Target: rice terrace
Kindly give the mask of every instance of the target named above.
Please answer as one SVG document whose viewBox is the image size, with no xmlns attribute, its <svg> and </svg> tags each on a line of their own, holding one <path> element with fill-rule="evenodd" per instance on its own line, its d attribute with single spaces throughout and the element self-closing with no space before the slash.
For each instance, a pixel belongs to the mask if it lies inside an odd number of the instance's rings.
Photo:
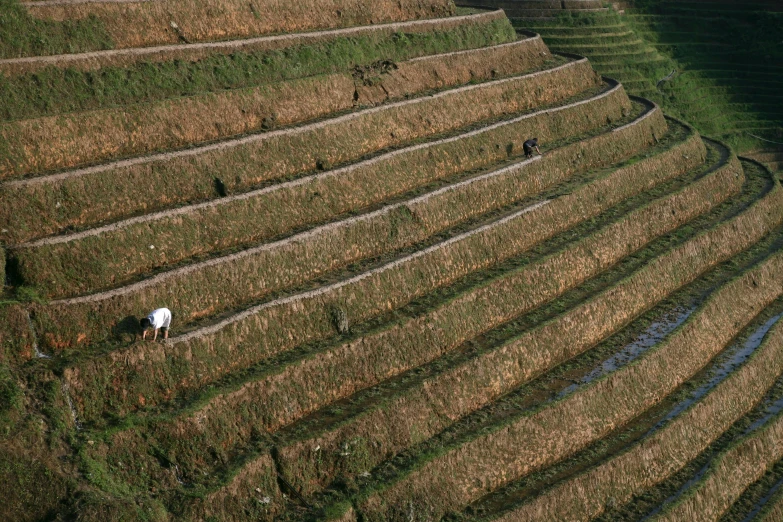
<svg viewBox="0 0 783 522">
<path fill-rule="evenodd" d="M 783 521 L 783 1 L 768 0 L 0 0 L 0 485 L 0 521 L 192 521 L 475 522 L 492 521 Z"/>
</svg>

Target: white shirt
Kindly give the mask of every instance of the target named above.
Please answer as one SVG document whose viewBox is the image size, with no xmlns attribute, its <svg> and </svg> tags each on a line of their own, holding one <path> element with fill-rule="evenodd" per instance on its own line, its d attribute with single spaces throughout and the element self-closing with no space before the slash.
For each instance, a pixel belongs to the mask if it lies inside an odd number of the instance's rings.
<svg viewBox="0 0 783 522">
<path fill-rule="evenodd" d="M 167 308 L 161 308 L 155 310 L 149 314 L 148 319 L 151 323 L 151 327 L 155 329 L 164 328 L 169 328 L 171 322 L 172 316 L 171 311 Z"/>
</svg>

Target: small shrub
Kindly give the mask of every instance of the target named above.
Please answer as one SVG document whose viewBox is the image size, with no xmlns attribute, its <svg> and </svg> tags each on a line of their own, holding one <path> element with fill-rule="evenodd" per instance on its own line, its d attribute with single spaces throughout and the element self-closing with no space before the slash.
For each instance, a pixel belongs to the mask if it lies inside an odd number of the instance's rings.
<svg viewBox="0 0 783 522">
<path fill-rule="evenodd" d="M 31 286 L 21 286 L 16 289 L 16 297 L 19 301 L 23 302 L 32 303 L 45 304 L 45 300 L 36 288 Z"/>
<path fill-rule="evenodd" d="M 348 317 L 346 311 L 341 307 L 334 307 L 331 311 L 332 322 L 334 326 L 338 333 L 342 334 L 346 334 L 350 332 L 350 327 Z"/>
<path fill-rule="evenodd" d="M 21 390 L 13 377 L 9 368 L 4 365 L 0 365 L 0 416 L 8 413 L 15 409 L 17 410 L 21 409 L 22 405 L 23 394 Z"/>
</svg>

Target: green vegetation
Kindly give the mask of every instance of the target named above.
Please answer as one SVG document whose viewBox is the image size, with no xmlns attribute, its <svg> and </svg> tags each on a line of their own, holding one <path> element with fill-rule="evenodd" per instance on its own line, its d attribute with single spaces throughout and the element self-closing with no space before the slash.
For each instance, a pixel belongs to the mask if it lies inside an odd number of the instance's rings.
<svg viewBox="0 0 783 522">
<path fill-rule="evenodd" d="M 716 385 L 713 379 L 726 363 L 763 323 L 781 311 L 783 300 L 778 299 L 751 322 L 726 349 L 677 391 L 630 423 L 567 460 L 508 485 L 450 520 L 487 520 L 486 514 L 501 512 L 520 505 L 541 493 L 558 496 L 563 503 L 579 504 L 580 494 L 563 497 L 558 487 L 581 487 L 589 489 L 590 500 L 606 510 L 596 519 L 603 522 L 637 520 L 648 514 L 659 504 L 678 492 L 679 488 L 700 471 L 714 453 L 736 437 L 740 437 L 750 424 L 762 416 L 769 400 L 780 396 L 782 388 L 779 378 L 765 397 L 766 386 L 779 374 L 780 356 L 773 335 L 768 335 L 763 342 L 768 346 L 758 348 L 730 378 Z M 692 399 L 691 394 L 705 385 L 712 385 L 707 400 L 723 428 L 734 422 L 722 436 L 719 428 L 711 434 L 715 440 L 695 459 L 683 466 L 679 471 L 656 466 L 658 485 L 651 488 L 640 487 L 637 481 L 629 481 L 620 486 L 607 479 L 607 473 L 626 476 L 635 461 L 647 464 L 643 442 L 668 445 L 669 450 L 695 442 L 690 451 L 698 450 L 698 442 L 685 435 L 690 415 L 705 407 L 700 401 L 666 422 L 662 422 L 682 401 Z M 595 356 L 586 355 L 568 365 L 571 371 L 565 369 L 546 376 L 526 387 L 525 394 L 520 393 L 508 398 L 508 402 L 521 407 L 541 389 L 563 390 L 562 376 L 574 376 L 589 371 L 604 359 L 599 355 L 603 350 L 607 359 L 622 346 L 635 341 L 633 334 L 645 328 L 649 323 L 686 306 L 693 306 L 703 301 L 716 279 L 723 279 L 735 268 L 723 266 L 662 303 L 645 316 L 649 319 L 636 321 L 628 328 L 594 350 Z M 635 493 L 633 500 L 626 505 L 622 499 L 611 500 L 612 496 L 630 495 Z M 759 373 L 764 373 L 764 383 L 759 387 Z M 660 480 L 670 473 L 669 479 Z"/>
<path fill-rule="evenodd" d="M 172 62 L 144 63 L 122 68 L 112 67 L 91 71 L 51 68 L 41 72 L 9 78 L 0 75 L 0 121 L 4 121 L 147 102 L 226 89 L 236 89 L 337 71 L 347 71 L 357 66 L 366 66 L 381 60 L 402 61 L 416 57 L 506 43 L 516 38 L 514 31 L 506 18 L 488 23 L 461 25 L 451 29 L 420 33 L 397 33 L 390 35 L 370 35 L 338 39 L 316 45 L 296 46 L 277 50 L 212 56 L 195 62 L 178 60 Z"/>
<path fill-rule="evenodd" d="M 16 410 L 20 410 L 22 407 L 23 394 L 15 380 L 10 368 L 6 365 L 0 364 L 0 428 L 5 422 L 9 414 Z"/>
<path fill-rule="evenodd" d="M 440 146 L 428 146 L 428 156 L 418 150 L 379 159 L 361 172 L 353 171 L 338 178 L 317 175 L 306 186 L 298 185 L 280 191 L 259 194 L 257 198 L 245 198 L 214 207 L 198 208 L 155 220 L 153 227 L 166 229 L 162 235 L 145 222 L 62 244 L 31 246 L 15 253 L 20 275 L 27 281 L 35 281 L 42 294 L 50 296 L 67 296 L 97 291 L 126 283 L 152 270 L 172 266 L 200 254 L 210 253 L 215 256 L 237 248 L 288 235 L 309 225 L 331 221 L 344 213 L 375 204 L 454 174 L 471 164 L 475 169 L 492 164 L 508 155 L 505 149 L 494 149 L 482 165 L 472 161 L 472 147 L 478 141 L 490 148 L 499 132 L 447 142 Z M 561 129 L 550 130 L 549 113 L 535 113 L 523 121 L 504 126 L 504 136 L 520 150 L 521 142 L 514 132 L 537 132 L 552 141 L 564 138 Z M 268 217 L 269 221 L 248 230 L 246 222 L 259 212 Z M 401 160 L 416 157 L 419 163 L 409 162 L 403 176 L 398 171 Z M 394 225 L 388 216 L 373 219 L 377 227 Z M 354 191 L 348 194 L 342 190 L 346 177 L 353 182 Z M 584 117 L 586 104 L 571 112 L 573 118 Z M 138 249 L 138 244 L 153 245 L 164 253 Z M 463 162 L 448 161 L 455 152 L 465 157 Z M 544 82 L 534 81 L 524 85 L 553 85 L 554 80 Z M 400 115 L 390 115 L 385 121 L 395 120 L 402 127 Z M 221 167 L 217 160 L 210 164 L 211 174 Z M 319 206 L 312 205 L 314 191 L 318 193 Z M 427 114 L 438 114 L 438 108 L 433 106 Z M 269 162 L 273 154 L 265 154 L 262 161 Z M 323 245 L 324 253 L 337 247 Z M 361 124 L 358 119 L 351 122 L 354 128 Z M 588 125 L 604 123 L 588 119 Z M 374 130 L 368 128 L 364 136 L 369 137 Z M 569 98 L 572 92 L 564 91 L 563 96 Z M 422 113 L 429 107 L 419 104 Z M 441 215 L 437 219 L 444 222 L 447 216 Z M 374 226 L 370 224 L 359 224 L 364 228 Z M 522 86 L 514 92 L 525 92 Z M 194 182 L 195 174 L 186 181 Z M 474 92 L 473 99 L 481 99 Z M 536 81 L 547 77 L 536 76 Z M 182 215 L 189 218 L 183 223 Z"/>
<path fill-rule="evenodd" d="M 0 246 L 0 299 L 1 301 L 5 290 L 6 282 L 6 262 L 7 264 L 6 252 L 1 243 Z"/>
<path fill-rule="evenodd" d="M 621 81 L 631 93 L 659 101 L 655 87 L 656 80 L 671 72 L 671 62 L 641 39 L 626 22 L 626 18 L 613 11 L 595 13 L 572 11 L 561 14 L 554 20 L 511 20 L 515 27 L 522 28 L 540 33 L 553 51 L 569 52 L 587 56 L 598 72 Z"/>
<path fill-rule="evenodd" d="M 326 406 L 335 380 L 347 386 L 358 381 L 366 385 L 375 382 L 374 378 L 359 372 L 360 365 L 355 359 L 373 358 L 383 352 L 385 361 L 374 366 L 371 372 L 379 372 L 381 367 L 402 368 L 413 365 L 413 360 L 420 362 L 436 358 L 451 346 L 456 346 L 474 333 L 498 321 L 494 316 L 502 306 L 507 314 L 519 313 L 532 305 L 528 301 L 521 302 L 513 296 L 524 292 L 533 301 L 544 300 L 553 289 L 532 288 L 524 283 L 526 272 L 513 270 L 490 282 L 486 281 L 460 296 L 445 300 L 442 294 L 435 298 L 443 300 L 431 310 L 431 322 L 445 332 L 439 340 L 427 342 L 425 319 L 388 325 L 373 333 L 363 332 L 363 350 L 359 353 L 352 352 L 350 344 L 333 346 L 329 349 L 308 352 L 303 359 L 300 354 L 284 355 L 261 363 L 248 382 L 233 383 L 229 388 L 223 386 L 216 402 L 224 403 L 220 409 L 211 408 L 208 401 L 213 397 L 201 397 L 188 408 L 190 415 L 198 415 L 204 423 L 208 422 L 214 427 L 203 434 L 210 445 L 218 444 L 227 449 L 232 448 L 228 438 L 234 441 L 242 434 L 247 437 L 247 430 L 258 423 L 252 421 L 257 415 L 269 429 L 294 421 L 301 416 L 301 411 L 292 411 L 292 404 Z M 183 441 L 177 434 L 185 423 L 183 416 L 169 420 L 165 415 L 159 420 L 146 420 L 154 426 L 160 444 L 182 449 L 168 450 L 180 456 L 180 462 L 189 461 L 187 454 L 193 440 Z M 464 303 L 471 302 L 471 298 L 489 293 L 497 296 L 494 306 L 474 305 L 475 310 L 468 319 L 464 314 Z M 83 397 L 89 393 L 94 400 L 85 401 L 90 407 L 99 406 L 99 402 L 108 400 L 118 408 L 120 399 L 97 395 L 101 387 L 90 384 Z M 244 424 L 226 432 L 223 428 L 226 423 L 218 418 L 231 415 L 229 411 L 242 414 Z M 266 390 L 262 400 L 255 395 L 265 381 L 278 383 L 276 391 Z M 245 385 L 247 389 L 240 402 L 228 399 L 233 391 Z M 150 396 L 155 390 L 127 386 L 126 391 Z M 297 377 L 302 371 L 315 375 L 303 384 Z M 604 185 L 622 176 L 599 178 L 598 186 Z M 580 247 L 564 255 L 578 258 Z M 95 413 L 85 411 L 84 418 L 95 419 Z M 592 238 L 593 244 L 600 244 L 605 237 Z M 578 281 L 580 275 L 567 274 Z M 395 346 L 405 346 L 405 350 L 396 350 Z M 355 448 L 351 455 L 358 455 Z"/>
<path fill-rule="evenodd" d="M 700 133 L 725 140 L 740 152 L 773 146 L 767 140 L 783 144 L 783 81 L 780 76 L 783 53 L 780 42 L 783 37 L 783 14 L 760 11 L 758 5 L 742 3 L 721 8 L 710 2 L 684 2 L 637 0 L 624 16 L 614 12 L 603 13 L 573 12 L 562 14 L 555 21 L 513 20 L 514 26 L 539 32 L 551 49 L 587 55 L 598 71 L 621 81 L 631 93 L 649 98 L 661 104 L 667 112 L 693 124 Z"/>
<path fill-rule="evenodd" d="M 74 53 L 112 48 L 113 44 L 110 37 L 103 27 L 100 21 L 92 17 L 82 20 L 55 22 L 36 19 L 30 16 L 18 0 L 0 0 L 0 58 L 14 58 L 22 56 L 33 56 Z"/>
</svg>

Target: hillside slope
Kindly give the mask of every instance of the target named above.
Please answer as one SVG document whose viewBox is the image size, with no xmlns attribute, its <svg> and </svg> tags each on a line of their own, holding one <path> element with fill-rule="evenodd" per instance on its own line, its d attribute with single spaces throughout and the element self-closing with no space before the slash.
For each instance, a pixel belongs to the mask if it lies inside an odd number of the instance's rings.
<svg viewBox="0 0 783 522">
<path fill-rule="evenodd" d="M 780 110 L 783 91 L 779 83 L 782 77 L 778 64 L 782 63 L 780 42 L 783 38 L 783 16 L 778 2 L 672 1 L 657 2 L 637 0 L 624 3 L 622 12 L 594 12 L 574 9 L 546 18 L 531 17 L 520 11 L 520 17 L 512 20 L 516 27 L 539 32 L 554 51 L 570 52 L 587 56 L 600 73 L 621 80 L 630 92 L 656 100 L 668 112 L 691 123 L 703 134 L 725 140 L 742 153 L 749 153 L 776 169 L 781 165 L 773 154 L 783 147 L 783 115 Z M 513 6 L 533 5 L 521 0 Z"/>
<path fill-rule="evenodd" d="M 503 11 L 457 8 L 446 0 L 323 1 L 318 3 L 149 1 L 5 0 L 12 15 L 0 68 L 0 268 L 0 480 L 6 485 L 0 520 L 158 521 L 335 520 L 350 521 L 641 518 L 689 519 L 695 513 L 766 516 L 776 510 L 783 364 L 783 186 L 769 170 L 665 112 L 650 99 L 629 95 L 621 82 L 598 75 L 587 58 L 552 52 L 538 34 L 517 34 Z M 139 319 L 164 306 L 174 315 L 168 338 L 142 339 Z M 523 142 L 537 136 L 542 154 L 525 155 Z"/>
</svg>

